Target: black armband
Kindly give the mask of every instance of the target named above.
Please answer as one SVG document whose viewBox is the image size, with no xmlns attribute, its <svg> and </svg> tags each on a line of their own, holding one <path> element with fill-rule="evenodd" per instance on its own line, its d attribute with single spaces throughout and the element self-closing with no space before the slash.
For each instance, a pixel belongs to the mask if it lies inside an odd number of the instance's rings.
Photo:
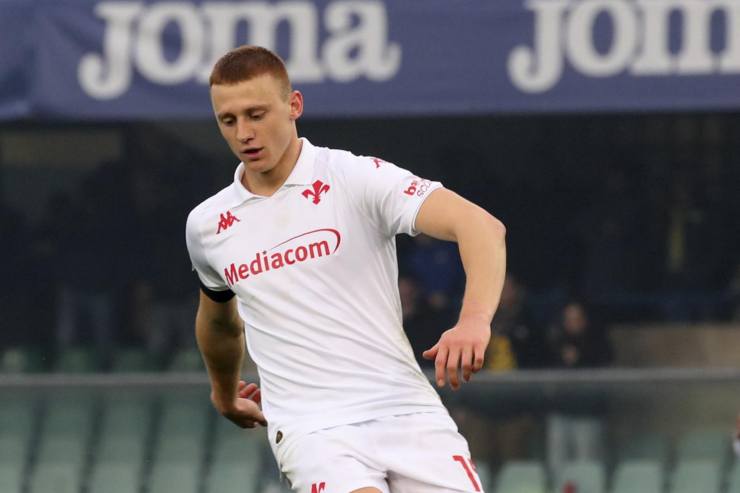
<svg viewBox="0 0 740 493">
<path fill-rule="evenodd" d="M 220 303 L 225 303 L 231 300 L 235 295 L 233 291 L 229 289 L 222 291 L 213 290 L 207 287 L 201 282 L 199 280 L 200 287 L 203 293 L 209 298 L 215 302 Z"/>
</svg>

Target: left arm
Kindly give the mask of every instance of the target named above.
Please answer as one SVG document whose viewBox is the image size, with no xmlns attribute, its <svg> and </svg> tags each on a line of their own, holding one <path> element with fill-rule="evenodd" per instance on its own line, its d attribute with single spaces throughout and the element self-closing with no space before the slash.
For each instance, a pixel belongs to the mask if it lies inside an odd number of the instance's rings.
<svg viewBox="0 0 740 493">
<path fill-rule="evenodd" d="M 415 223 L 415 230 L 438 239 L 457 242 L 466 277 L 466 283 L 462 306 L 458 322 L 453 328 L 444 332 L 436 345 L 423 353 L 425 359 L 435 359 L 435 376 L 438 386 L 444 386 L 446 373 L 453 391 L 459 388 L 458 369 L 462 368 L 464 381 L 469 381 L 471 374 L 483 368 L 484 355 L 490 339 L 490 324 L 499 302 L 504 281 L 506 262 L 505 227 L 500 221 L 478 206 L 447 189 L 436 189 L 421 205 Z"/>
</svg>

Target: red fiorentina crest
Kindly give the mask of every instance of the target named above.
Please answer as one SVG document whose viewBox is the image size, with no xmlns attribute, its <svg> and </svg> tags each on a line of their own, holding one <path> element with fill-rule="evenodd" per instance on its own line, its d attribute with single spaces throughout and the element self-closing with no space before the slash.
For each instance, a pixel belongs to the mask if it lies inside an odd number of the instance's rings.
<svg viewBox="0 0 740 493">
<path fill-rule="evenodd" d="M 312 202 L 314 204 L 318 204 L 321 199 L 321 194 L 329 191 L 330 187 L 328 184 L 324 184 L 321 180 L 316 180 L 312 185 L 312 189 L 307 189 L 302 192 L 303 197 L 307 198 L 313 197 Z"/>
<path fill-rule="evenodd" d="M 241 221 L 228 210 L 225 216 L 222 212 L 220 215 L 220 221 L 219 219 L 217 234 L 218 234 L 222 231 L 227 229 L 232 226 L 234 222 L 239 222 Z"/>
</svg>

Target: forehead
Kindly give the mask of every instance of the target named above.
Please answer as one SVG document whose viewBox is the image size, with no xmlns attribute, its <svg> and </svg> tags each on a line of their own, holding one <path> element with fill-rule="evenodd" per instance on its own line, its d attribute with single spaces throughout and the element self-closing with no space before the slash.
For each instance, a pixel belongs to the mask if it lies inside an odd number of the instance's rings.
<svg viewBox="0 0 740 493">
<path fill-rule="evenodd" d="M 235 112 L 242 111 L 253 106 L 272 104 L 281 100 L 282 85 L 279 80 L 269 74 L 262 74 L 248 80 L 239 82 L 235 84 L 221 84 L 213 85 L 210 90 L 213 108 L 216 113 Z"/>
</svg>

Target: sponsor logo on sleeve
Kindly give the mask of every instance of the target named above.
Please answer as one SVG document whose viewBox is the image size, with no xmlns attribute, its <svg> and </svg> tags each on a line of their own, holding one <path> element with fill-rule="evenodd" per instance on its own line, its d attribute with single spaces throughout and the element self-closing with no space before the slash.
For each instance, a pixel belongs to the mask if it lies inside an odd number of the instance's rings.
<svg viewBox="0 0 740 493">
<path fill-rule="evenodd" d="M 425 195 L 431 185 L 430 181 L 426 179 L 422 179 L 418 177 L 414 177 L 414 178 L 408 187 L 402 192 L 409 196 L 415 196 L 421 197 Z"/>
</svg>

